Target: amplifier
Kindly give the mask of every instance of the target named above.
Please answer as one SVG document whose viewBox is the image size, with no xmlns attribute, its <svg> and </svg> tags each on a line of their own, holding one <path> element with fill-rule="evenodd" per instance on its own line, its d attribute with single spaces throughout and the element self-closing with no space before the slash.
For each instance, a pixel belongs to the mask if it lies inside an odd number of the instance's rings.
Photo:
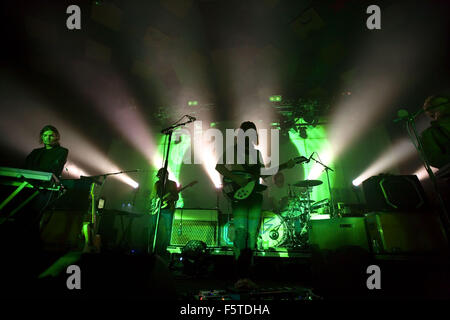
<svg viewBox="0 0 450 320">
<path fill-rule="evenodd" d="M 410 212 L 417 211 L 425 211 L 428 206 L 424 190 L 416 175 L 389 175 L 383 174 L 381 175 L 371 177 L 363 182 L 362 186 L 367 205 L 368 212 L 383 211 L 391 212 L 396 211 Z"/>
<path fill-rule="evenodd" d="M 411 212 L 407 213 L 391 212 L 374 212 L 366 215 L 367 226 L 374 253 L 379 254 L 408 253 L 422 253 L 439 252 L 447 249 L 447 241 L 446 236 L 438 216 L 428 212 L 418 213 Z"/>
<path fill-rule="evenodd" d="M 341 247 L 350 246 L 357 246 L 369 251 L 369 243 L 365 223 L 365 217 L 352 217 L 350 218 L 342 218 L 322 220 L 311 220 L 311 226 L 309 232 L 309 238 L 311 246 L 319 249 L 320 250 L 335 250 Z"/>
<path fill-rule="evenodd" d="M 219 242 L 219 222 L 218 224 L 219 216 L 218 209 L 195 209 L 177 208 L 174 214 L 170 244 L 174 246 L 183 246 L 192 240 L 198 240 L 204 242 L 209 247 L 217 247 Z"/>
</svg>

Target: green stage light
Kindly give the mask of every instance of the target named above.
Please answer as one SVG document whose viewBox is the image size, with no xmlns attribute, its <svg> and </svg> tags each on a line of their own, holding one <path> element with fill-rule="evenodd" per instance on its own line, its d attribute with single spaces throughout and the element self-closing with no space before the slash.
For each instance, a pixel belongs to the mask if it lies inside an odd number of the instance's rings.
<svg viewBox="0 0 450 320">
<path fill-rule="evenodd" d="M 188 101 L 188 106 L 197 106 L 198 105 L 198 101 Z"/>
<path fill-rule="evenodd" d="M 180 175 L 181 167 L 184 158 L 187 151 L 191 145 L 191 140 L 189 135 L 182 135 L 178 138 L 175 139 L 179 139 L 179 143 L 172 143 L 170 147 L 170 158 L 168 163 L 169 177 L 170 179 L 174 179 L 178 186 L 180 182 Z M 167 146 L 165 143 L 165 138 L 166 137 L 162 136 L 159 143 L 158 148 L 159 156 L 165 153 Z M 176 207 L 180 208 L 184 207 L 184 202 L 182 193 L 180 193 L 179 198 L 176 204 Z M 170 176 L 172 173 L 173 177 Z M 163 157 L 158 157 L 161 159 Z"/>
<path fill-rule="evenodd" d="M 294 144 L 299 154 L 308 158 L 313 152 L 317 152 L 326 165 L 333 167 L 333 163 L 327 161 L 326 153 L 330 146 L 327 136 L 326 130 L 324 126 L 319 125 L 308 129 L 308 138 L 304 139 L 300 137 L 299 133 L 293 130 L 289 130 L 289 137 L 292 144 Z M 319 201 L 330 197 L 328 187 L 326 174 L 319 165 L 312 161 L 308 164 L 303 165 L 305 179 L 312 180 L 322 180 L 322 184 L 313 188 L 311 198 L 313 200 Z M 333 172 L 330 172 L 329 176 L 331 188 L 334 188 L 335 178 Z M 317 154 L 313 157 L 317 159 Z"/>
<path fill-rule="evenodd" d="M 281 102 L 282 100 L 282 96 L 280 95 L 274 95 L 272 96 L 268 99 L 272 102 Z"/>
</svg>

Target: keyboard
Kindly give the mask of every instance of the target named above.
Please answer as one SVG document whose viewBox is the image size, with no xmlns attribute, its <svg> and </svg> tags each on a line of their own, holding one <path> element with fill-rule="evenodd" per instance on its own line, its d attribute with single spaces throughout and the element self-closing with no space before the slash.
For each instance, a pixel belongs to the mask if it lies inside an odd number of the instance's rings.
<svg viewBox="0 0 450 320">
<path fill-rule="evenodd" d="M 40 171 L 31 170 L 15 168 L 4 167 L 0 167 L 0 183 L 6 185 L 18 186 L 25 181 L 29 182 L 25 187 L 31 187 L 36 186 L 50 190 L 59 189 L 60 183 L 59 179 L 52 173 Z"/>
</svg>

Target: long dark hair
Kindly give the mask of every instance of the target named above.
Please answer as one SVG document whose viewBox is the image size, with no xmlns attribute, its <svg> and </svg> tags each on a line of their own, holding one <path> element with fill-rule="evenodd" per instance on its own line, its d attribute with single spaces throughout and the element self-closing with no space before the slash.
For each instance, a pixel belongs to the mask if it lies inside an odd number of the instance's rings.
<svg viewBox="0 0 450 320">
<path fill-rule="evenodd" d="M 245 132 L 250 129 L 254 129 L 256 133 L 256 144 L 259 144 L 259 137 L 257 131 L 256 124 L 250 121 L 246 121 L 241 123 L 240 128 L 241 129 Z M 246 144 L 247 146 L 247 142 L 246 140 Z M 247 141 L 247 138 L 246 139 Z"/>
<path fill-rule="evenodd" d="M 49 130 L 53 131 L 57 136 L 59 142 L 60 137 L 59 130 L 58 132 L 57 128 L 51 125 L 45 125 L 40 131 L 39 139 L 39 143 L 42 144 L 43 142 L 42 137 L 43 133 Z"/>
<path fill-rule="evenodd" d="M 255 123 L 254 123 L 250 121 L 246 121 L 242 123 L 241 122 L 240 129 L 241 129 L 245 132 L 246 131 L 249 129 L 254 129 L 256 131 L 257 129 Z"/>
</svg>

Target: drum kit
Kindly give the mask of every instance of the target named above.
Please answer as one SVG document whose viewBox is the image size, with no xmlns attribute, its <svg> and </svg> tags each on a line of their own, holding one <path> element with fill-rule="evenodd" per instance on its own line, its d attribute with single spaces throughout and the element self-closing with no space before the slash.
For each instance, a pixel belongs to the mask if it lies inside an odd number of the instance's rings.
<svg viewBox="0 0 450 320">
<path fill-rule="evenodd" d="M 279 247 L 305 249 L 308 247 L 308 227 L 310 223 L 311 213 L 315 213 L 317 209 L 326 205 L 328 202 L 323 200 L 318 202 L 311 200 L 311 193 L 313 188 L 322 184 L 321 180 L 305 180 L 289 185 L 289 194 L 278 202 L 279 207 L 276 212 L 268 211 L 263 211 L 262 216 L 260 229 L 257 242 L 259 250 L 266 250 Z"/>
</svg>

